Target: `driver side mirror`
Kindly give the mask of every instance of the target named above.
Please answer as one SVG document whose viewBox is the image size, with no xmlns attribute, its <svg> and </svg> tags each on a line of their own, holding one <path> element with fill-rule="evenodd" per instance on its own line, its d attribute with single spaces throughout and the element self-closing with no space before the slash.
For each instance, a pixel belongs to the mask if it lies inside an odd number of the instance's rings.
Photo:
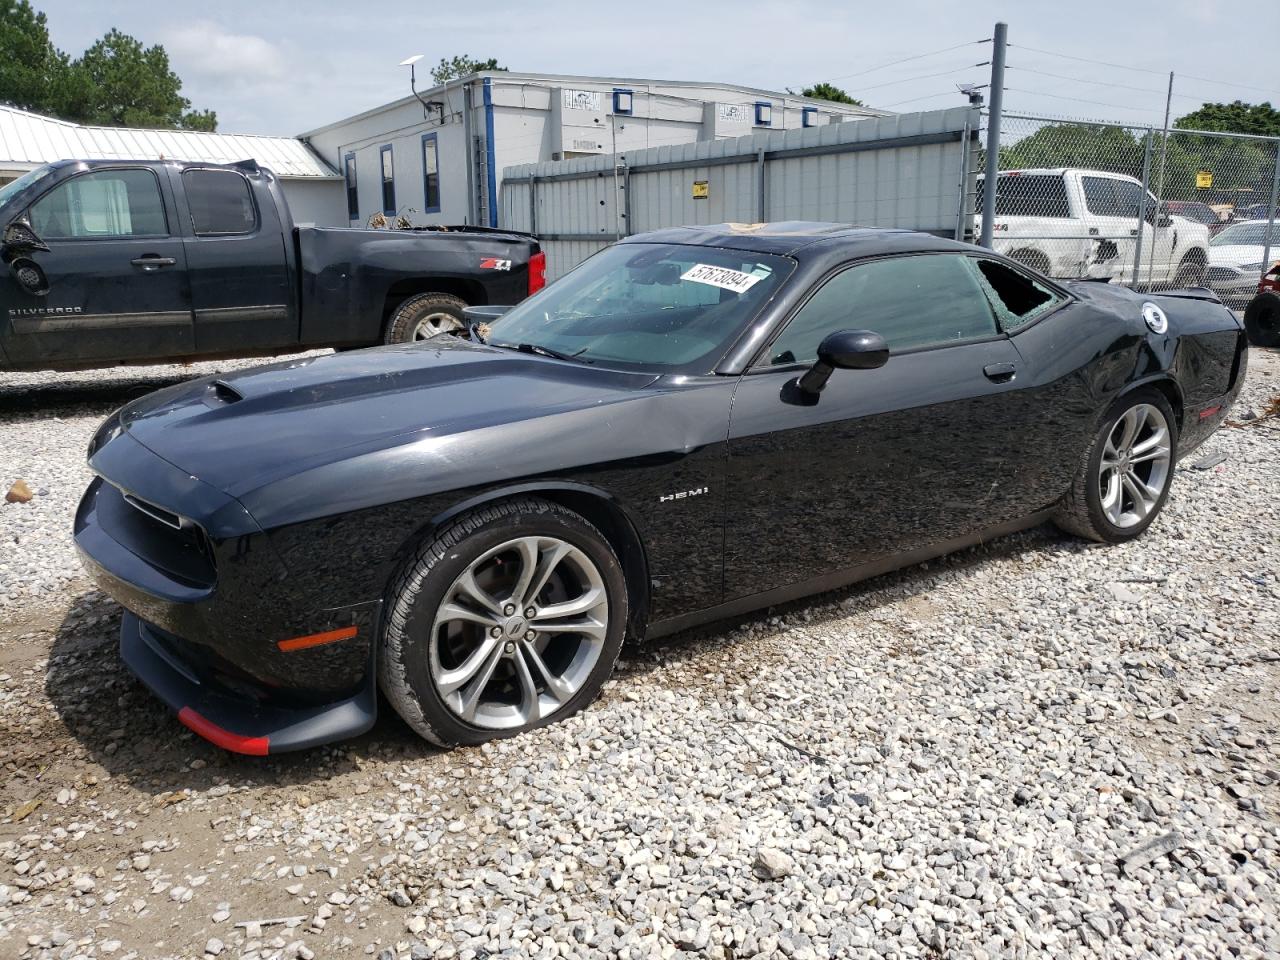
<svg viewBox="0 0 1280 960">
<path fill-rule="evenodd" d="M 797 386 L 801 392 L 815 397 L 823 390 L 827 381 L 835 369 L 872 369 L 884 366 L 890 355 L 889 347 L 882 336 L 876 332 L 865 330 L 845 330 L 831 333 L 824 338 L 818 348 L 818 360 L 797 380 Z"/>
<path fill-rule="evenodd" d="M 29 252 L 33 250 L 48 252 L 49 248 L 37 235 L 29 222 L 23 217 L 19 217 L 8 224 L 4 231 L 2 240 L 6 255 L 6 259 L 10 259 L 16 254 Z"/>
</svg>

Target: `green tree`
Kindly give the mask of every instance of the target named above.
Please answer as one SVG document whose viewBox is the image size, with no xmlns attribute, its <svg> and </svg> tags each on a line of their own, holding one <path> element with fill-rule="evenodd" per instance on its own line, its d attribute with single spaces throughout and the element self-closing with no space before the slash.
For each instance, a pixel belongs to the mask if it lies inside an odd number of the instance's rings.
<svg viewBox="0 0 1280 960">
<path fill-rule="evenodd" d="M 448 59 L 441 58 L 439 65 L 432 69 L 432 78 L 436 84 L 442 84 L 450 80 L 462 78 L 481 71 L 507 71 L 505 67 L 499 65 L 496 59 L 492 57 L 483 61 L 475 59 L 467 55 L 460 55 Z"/>
<path fill-rule="evenodd" d="M 79 74 L 85 82 L 87 93 L 71 118 L 89 123 L 133 127 L 158 127 L 212 131 L 216 129 L 216 114 L 212 111 L 190 111 L 191 102 L 180 94 L 181 81 L 171 69 L 167 53 L 161 45 L 146 47 L 133 37 L 113 29 L 72 63 L 72 71 Z"/>
<path fill-rule="evenodd" d="M 62 116 L 75 98 L 78 78 L 74 77 L 69 57 L 54 47 L 49 37 L 45 15 L 33 9 L 27 0 L 0 0 L 0 101 L 23 109 Z"/>
<path fill-rule="evenodd" d="M 1229 104 L 1205 102 L 1199 109 L 1176 120 L 1173 126 L 1184 129 L 1229 132 L 1271 136 L 1280 136 L 1280 110 L 1273 108 L 1269 102 L 1251 104 L 1236 100 Z"/>
<path fill-rule="evenodd" d="M 1107 171 L 1141 178 L 1144 144 L 1126 129 L 1107 126 L 1063 123 L 1045 125 L 1001 150 L 1000 169 L 1075 167 Z"/>
<path fill-rule="evenodd" d="M 801 96 L 838 103 L 860 106 L 864 105 L 862 101 L 851 96 L 844 90 L 828 82 L 818 82 L 801 90 Z"/>
</svg>

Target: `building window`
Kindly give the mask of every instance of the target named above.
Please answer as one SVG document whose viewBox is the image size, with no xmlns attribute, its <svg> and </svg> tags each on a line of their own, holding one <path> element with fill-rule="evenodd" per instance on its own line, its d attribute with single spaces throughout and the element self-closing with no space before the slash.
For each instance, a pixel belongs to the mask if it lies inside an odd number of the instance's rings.
<svg viewBox="0 0 1280 960">
<path fill-rule="evenodd" d="M 440 180 L 437 133 L 429 133 L 422 136 L 422 157 L 424 181 L 424 213 L 438 213 L 441 209 Z"/>
<path fill-rule="evenodd" d="M 770 126 L 772 105 L 770 102 L 755 102 L 755 126 Z"/>
<path fill-rule="evenodd" d="M 388 216 L 394 216 L 396 212 L 393 153 L 392 144 L 380 147 L 382 187 L 382 205 L 383 213 Z"/>
<path fill-rule="evenodd" d="M 613 92 L 613 110 L 614 114 L 625 115 L 633 115 L 633 102 L 634 98 L 633 91 L 629 89 L 615 88 Z"/>
<path fill-rule="evenodd" d="M 344 160 L 344 173 L 349 220 L 354 221 L 359 219 L 358 192 L 356 174 L 356 158 L 354 153 L 346 153 Z"/>
<path fill-rule="evenodd" d="M 812 127 L 817 125 L 817 114 L 818 112 L 816 107 L 804 107 L 802 110 L 802 127 Z"/>
</svg>

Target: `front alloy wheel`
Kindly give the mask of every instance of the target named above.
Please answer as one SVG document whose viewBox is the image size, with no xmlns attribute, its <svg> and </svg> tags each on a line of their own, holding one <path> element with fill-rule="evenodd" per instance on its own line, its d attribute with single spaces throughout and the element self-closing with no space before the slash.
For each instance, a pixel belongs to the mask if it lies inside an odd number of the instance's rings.
<svg viewBox="0 0 1280 960">
<path fill-rule="evenodd" d="M 555 503 L 534 497 L 491 504 L 462 515 L 422 546 L 404 566 L 390 589 L 378 668 L 382 688 L 397 711 L 420 735 L 442 746 L 476 743 L 529 729 L 573 714 L 594 698 L 612 670 L 622 643 L 628 608 L 625 577 L 609 541 L 583 517 Z"/>
</svg>

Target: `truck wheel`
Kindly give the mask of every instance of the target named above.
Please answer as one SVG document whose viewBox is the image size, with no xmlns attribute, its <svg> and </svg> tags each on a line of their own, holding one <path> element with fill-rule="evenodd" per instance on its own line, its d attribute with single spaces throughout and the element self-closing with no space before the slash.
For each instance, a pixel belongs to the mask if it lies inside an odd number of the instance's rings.
<svg viewBox="0 0 1280 960">
<path fill-rule="evenodd" d="M 1173 284 L 1175 289 L 1198 285 L 1202 282 L 1206 264 L 1194 255 L 1189 255 L 1182 260 L 1174 277 Z"/>
<path fill-rule="evenodd" d="M 1249 342 L 1254 346 L 1273 348 L 1280 347 L 1280 293 L 1265 291 L 1260 293 L 1250 302 L 1244 314 L 1244 325 Z"/>
<path fill-rule="evenodd" d="M 410 297 L 398 306 L 388 322 L 384 339 L 387 344 L 407 343 L 426 339 L 443 333 L 462 334 L 466 328 L 462 310 L 468 305 L 456 296 L 438 293 L 424 293 Z"/>
</svg>

